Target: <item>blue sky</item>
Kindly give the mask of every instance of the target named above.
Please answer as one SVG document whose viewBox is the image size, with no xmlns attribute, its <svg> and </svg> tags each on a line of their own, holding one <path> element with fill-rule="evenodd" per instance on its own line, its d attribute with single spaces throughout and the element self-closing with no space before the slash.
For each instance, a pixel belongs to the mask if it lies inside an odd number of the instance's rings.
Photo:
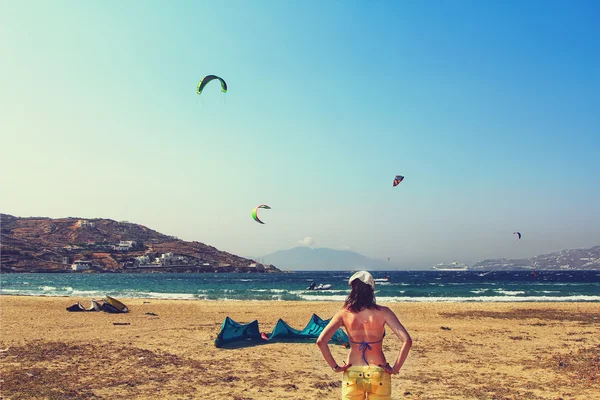
<svg viewBox="0 0 600 400">
<path fill-rule="evenodd" d="M 398 267 L 421 267 L 456 259 L 471 263 L 489 257 L 526 257 L 549 251 L 600 244 L 600 27 L 600 5 L 593 1 L 500 1 L 364 1 L 146 2 L 36 2 L 4 4 L 0 19 L 0 54 L 3 88 L 0 93 L 3 175 L 0 185 L 1 211 L 19 216 L 99 217 L 136 222 L 183 239 L 200 241 L 243 256 L 258 256 L 294 246 L 308 236 L 317 247 L 348 248 L 374 258 L 391 258 Z M 195 92 L 198 81 L 208 73 L 223 76 L 230 88 L 224 95 L 214 81 L 199 97 Z M 264 202 L 273 208 L 260 212 L 265 226 L 251 220 L 251 208 Z M 391 188 L 396 173 L 407 177 L 399 187 Z M 524 234 L 519 243 L 512 234 L 516 229 Z"/>
</svg>

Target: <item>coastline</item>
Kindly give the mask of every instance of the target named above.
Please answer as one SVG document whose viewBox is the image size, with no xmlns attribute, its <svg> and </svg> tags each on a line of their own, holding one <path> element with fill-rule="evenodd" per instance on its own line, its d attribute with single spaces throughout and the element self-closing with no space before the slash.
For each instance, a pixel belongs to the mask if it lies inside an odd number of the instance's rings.
<svg viewBox="0 0 600 400">
<path fill-rule="evenodd" d="M 382 304 L 428 303 L 432 304 L 449 303 L 455 304 L 458 303 L 463 304 L 473 303 L 496 304 L 533 303 L 533 304 L 556 303 L 600 303 L 600 296 L 584 295 L 577 296 L 556 296 L 552 297 L 542 296 L 512 297 L 508 296 L 498 297 L 483 296 L 477 297 L 377 297 L 378 302 Z M 224 302 L 244 302 L 248 301 L 267 302 L 283 302 L 318 303 L 340 303 L 344 301 L 346 297 L 345 295 L 337 296 L 312 296 L 299 299 L 246 299 L 224 298 L 205 298 L 190 294 L 169 294 L 165 296 L 155 296 L 127 297 L 127 299 L 144 300 L 166 300 L 189 301 Z M 23 293 L 0 293 L 0 298 L 4 296 L 27 297 L 54 298 L 64 298 L 79 299 L 80 296 L 61 294 L 24 294 Z M 91 296 L 91 298 L 99 299 L 104 296 L 99 291 L 96 296 Z M 122 297 L 113 295 L 113 297 Z"/>
<path fill-rule="evenodd" d="M 212 300 L 233 301 L 259 300 L 270 301 L 343 302 L 349 292 L 347 282 L 348 272 L 307 271 L 290 274 L 171 274 L 164 275 L 146 274 L 0 274 L 0 295 L 65 296 L 76 298 L 101 298 L 108 294 L 117 298 Z M 378 283 L 375 294 L 379 302 L 387 303 L 462 302 L 502 303 L 533 302 L 600 302 L 600 273 L 593 271 L 581 271 L 566 274 L 547 272 L 534 277 L 527 273 L 501 272 L 487 274 L 467 273 L 448 274 L 431 272 L 392 271 L 389 282 Z M 306 290 L 312 281 L 333 285 L 329 290 Z"/>
<path fill-rule="evenodd" d="M 340 302 L 247 300 L 239 301 L 133 299 L 119 298 L 131 309 L 129 314 L 87 313 L 69 313 L 64 309 L 80 300 L 87 307 L 90 298 L 1 295 L 0 300 L 0 348 L 3 399 L 58 397 L 67 395 L 71 398 L 178 398 L 253 399 L 337 399 L 340 395 L 340 376 L 329 369 L 315 345 L 304 343 L 277 343 L 234 349 L 216 349 L 213 342 L 226 316 L 243 324 L 256 319 L 262 332 L 270 332 L 279 318 L 301 330 L 314 312 L 326 320 L 340 307 Z M 592 368 L 600 355 L 600 311 L 597 303 L 578 302 L 484 303 L 389 303 L 379 302 L 395 311 L 414 339 L 413 349 L 401 373 L 393 378 L 393 398 L 432 399 L 506 398 L 551 399 L 566 397 L 576 399 L 595 398 L 600 377 Z M 389 331 L 383 350 L 390 360 L 396 357 L 400 344 Z M 348 351 L 340 346 L 330 345 L 335 358 L 341 363 Z M 131 325 L 113 325 L 114 321 Z"/>
</svg>

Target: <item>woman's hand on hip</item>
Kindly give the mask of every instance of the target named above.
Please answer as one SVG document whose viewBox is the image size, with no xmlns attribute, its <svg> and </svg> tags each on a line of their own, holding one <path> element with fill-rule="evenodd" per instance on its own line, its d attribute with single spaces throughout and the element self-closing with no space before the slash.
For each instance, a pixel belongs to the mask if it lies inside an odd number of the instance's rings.
<svg viewBox="0 0 600 400">
<path fill-rule="evenodd" d="M 352 364 L 348 364 L 343 366 L 336 365 L 333 369 L 334 372 L 342 373 L 346 371 L 348 368 L 352 366 Z"/>
<path fill-rule="evenodd" d="M 379 367 L 383 368 L 385 372 L 391 375 L 395 375 L 399 373 L 399 371 L 394 371 L 394 370 L 390 365 L 389 363 L 386 363 L 386 365 L 379 365 Z"/>
</svg>

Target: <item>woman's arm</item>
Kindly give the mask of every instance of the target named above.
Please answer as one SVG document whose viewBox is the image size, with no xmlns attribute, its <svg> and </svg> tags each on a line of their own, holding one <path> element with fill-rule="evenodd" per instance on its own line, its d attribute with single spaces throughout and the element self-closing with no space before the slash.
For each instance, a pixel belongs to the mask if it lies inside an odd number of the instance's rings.
<svg viewBox="0 0 600 400">
<path fill-rule="evenodd" d="M 342 317 L 344 310 L 342 309 L 336 313 L 322 332 L 316 342 L 323 356 L 329 365 L 334 371 L 338 372 L 342 372 L 352 365 L 349 364 L 342 367 L 338 366 L 328 346 L 329 341 L 337 330 L 337 329 L 341 327 L 343 323 Z"/>
<path fill-rule="evenodd" d="M 392 368 L 394 373 L 398 373 L 402 367 L 407 357 L 409 352 L 412 345 L 412 340 L 410 336 L 405 328 L 400 322 L 394 312 L 390 309 L 386 307 L 385 310 L 385 322 L 392 330 L 403 342 L 400 352 L 397 359 Z"/>
</svg>

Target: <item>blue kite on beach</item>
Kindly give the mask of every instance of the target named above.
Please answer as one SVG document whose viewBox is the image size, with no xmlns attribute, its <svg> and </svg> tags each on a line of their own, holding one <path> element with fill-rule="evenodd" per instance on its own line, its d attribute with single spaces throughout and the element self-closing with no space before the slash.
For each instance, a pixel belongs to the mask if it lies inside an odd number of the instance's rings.
<svg viewBox="0 0 600 400">
<path fill-rule="evenodd" d="M 243 325 L 227 317 L 223 323 L 220 331 L 215 341 L 215 346 L 219 348 L 231 344 L 235 347 L 241 347 L 249 345 L 264 344 L 280 341 L 293 342 L 315 342 L 330 320 L 324 320 L 314 313 L 303 330 L 297 330 L 292 327 L 282 319 L 279 319 L 274 328 L 270 334 L 260 332 L 257 319 L 251 322 Z M 332 342 L 346 346 L 349 346 L 349 339 L 345 332 L 339 327 L 331 339 Z"/>
</svg>

